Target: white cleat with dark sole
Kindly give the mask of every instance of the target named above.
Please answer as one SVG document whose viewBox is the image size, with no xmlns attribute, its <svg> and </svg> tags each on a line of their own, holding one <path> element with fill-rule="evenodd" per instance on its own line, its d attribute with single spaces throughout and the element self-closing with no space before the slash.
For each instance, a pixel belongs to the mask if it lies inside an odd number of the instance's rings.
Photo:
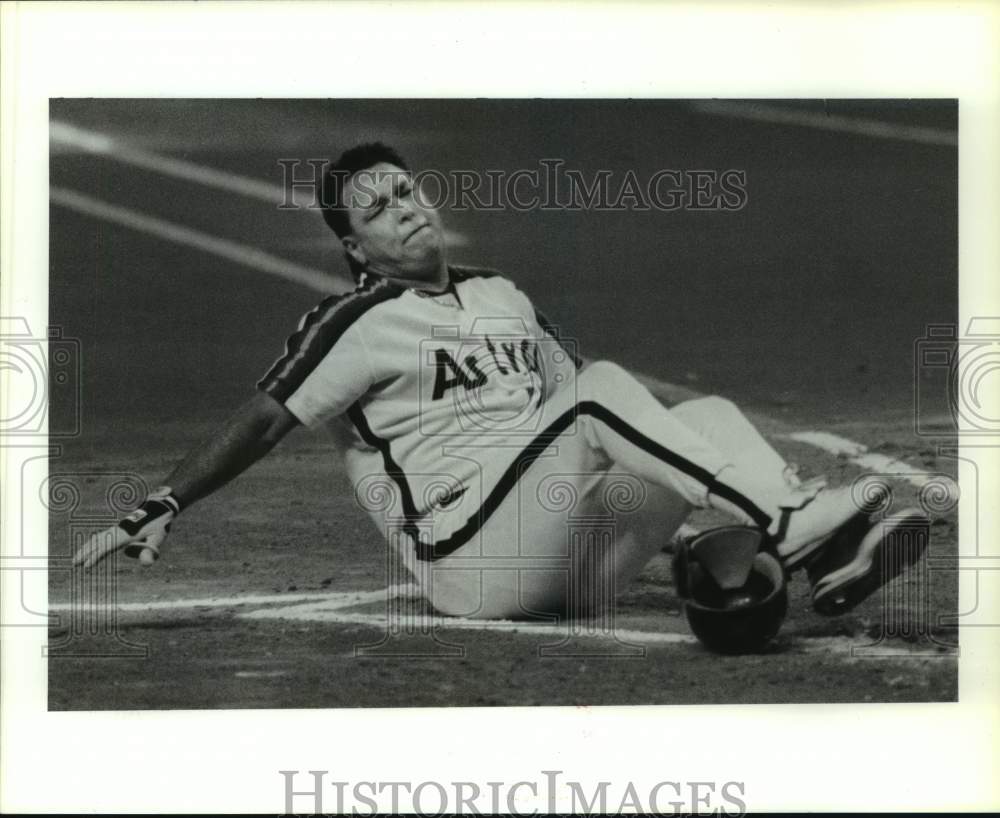
<svg viewBox="0 0 1000 818">
<path fill-rule="evenodd" d="M 832 489 L 822 489 L 798 508 L 781 508 L 781 516 L 775 525 L 776 531 L 768 532 L 776 542 L 777 553 L 788 573 L 803 566 L 823 551 L 839 535 L 846 530 L 853 530 L 858 541 L 863 537 L 873 508 L 883 502 L 884 497 L 876 491 L 875 495 L 864 498 L 869 504 L 866 508 L 859 507 L 856 497 L 850 486 Z"/>
<path fill-rule="evenodd" d="M 874 521 L 864 521 L 865 530 L 855 523 L 839 532 L 837 537 L 806 567 L 813 590 L 813 608 L 824 616 L 836 616 L 847 612 L 917 562 L 925 552 L 929 541 L 929 519 L 923 511 L 910 508 Z"/>
</svg>

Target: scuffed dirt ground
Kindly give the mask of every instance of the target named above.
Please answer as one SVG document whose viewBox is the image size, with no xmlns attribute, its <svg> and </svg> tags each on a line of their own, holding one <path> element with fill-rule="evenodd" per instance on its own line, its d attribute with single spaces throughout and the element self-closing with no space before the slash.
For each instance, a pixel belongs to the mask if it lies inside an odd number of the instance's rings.
<svg viewBox="0 0 1000 818">
<path fill-rule="evenodd" d="M 883 596 L 877 595 L 846 616 L 826 620 L 811 611 L 805 577 L 792 578 L 790 612 L 777 642 L 763 655 L 719 658 L 696 644 L 644 644 L 642 656 L 544 656 L 541 647 L 559 642 L 559 636 L 436 629 L 439 642 L 460 646 L 460 656 L 425 656 L 443 648 L 428 635 L 393 639 L 391 650 L 408 656 L 358 656 L 355 649 L 384 639 L 387 628 L 365 624 L 248 619 L 243 613 L 298 605 L 301 595 L 378 590 L 385 587 L 384 552 L 323 452 L 310 437 L 299 435 L 236 484 L 187 512 L 171 537 L 164 558 L 150 570 L 122 560 L 113 573 L 118 602 L 154 602 L 239 596 L 267 596 L 274 601 L 216 607 L 118 613 L 116 628 L 123 645 L 111 637 L 76 636 L 50 657 L 50 708 L 55 709 L 105 709 L 678 704 L 721 703 L 950 701 L 957 697 L 955 628 L 939 627 L 916 638 L 879 640 L 887 627 L 921 627 L 956 609 L 956 572 L 936 570 L 929 577 L 930 609 L 922 612 L 911 607 L 883 609 Z M 616 630 L 688 633 L 670 583 L 667 555 L 655 559 L 617 604 Z M 931 554 L 939 566 L 955 553 L 954 518 L 944 517 L 933 526 Z M 63 612 L 64 621 L 49 634 L 56 647 L 77 628 L 95 623 L 94 618 Z M 51 600 L 69 599 L 69 576 L 53 572 Z M 916 578 L 910 578 L 907 594 L 897 581 L 889 602 L 916 600 Z M 373 602 L 347 610 L 376 614 L 386 612 L 388 603 Z M 873 644 L 892 653 L 888 656 L 851 656 Z M 304 505 L 315 511 L 289 520 L 284 511 Z M 802 469 L 827 461 L 806 451 L 788 452 L 812 457 Z M 53 552 L 66 535 L 53 525 Z M 832 472 L 857 473 L 850 465 L 834 463 Z M 593 640 L 584 641 L 580 650 L 593 652 Z M 120 655 L 95 657 L 75 655 L 102 652 Z"/>
</svg>

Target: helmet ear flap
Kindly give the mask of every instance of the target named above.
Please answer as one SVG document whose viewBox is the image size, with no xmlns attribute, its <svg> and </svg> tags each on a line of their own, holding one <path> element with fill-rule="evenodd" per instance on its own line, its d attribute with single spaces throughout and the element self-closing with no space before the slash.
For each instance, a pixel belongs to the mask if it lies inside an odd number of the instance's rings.
<svg viewBox="0 0 1000 818">
<path fill-rule="evenodd" d="M 764 539 L 759 529 L 745 526 L 725 526 L 707 530 L 684 540 L 675 551 L 672 561 L 673 578 L 678 595 L 684 598 L 692 598 L 700 585 L 707 584 L 718 591 L 735 589 L 745 585 L 752 569 L 757 555 L 763 546 Z"/>
<path fill-rule="evenodd" d="M 780 561 L 767 551 L 764 534 L 759 529 L 742 526 L 725 526 L 702 532 L 679 546 L 672 561 L 674 580 L 688 622 L 696 637 L 711 650 L 723 653 L 746 653 L 761 649 L 777 634 L 787 611 L 787 593 L 785 573 Z"/>
<path fill-rule="evenodd" d="M 711 573 L 707 572 L 692 552 L 691 545 L 691 540 L 685 540 L 675 551 L 672 561 L 672 572 L 675 588 L 678 595 L 682 600 L 695 599 L 706 587 L 720 590 Z"/>
<path fill-rule="evenodd" d="M 728 526 L 704 532 L 690 540 L 690 550 L 698 562 L 722 590 L 732 590 L 743 587 L 747 582 L 754 564 L 755 559 L 763 544 L 764 537 L 760 529 L 743 526 Z"/>
<path fill-rule="evenodd" d="M 690 540 L 684 540 L 676 549 L 673 555 L 671 566 L 674 584 L 678 596 L 682 599 L 690 598 L 689 572 L 689 556 Z"/>
</svg>

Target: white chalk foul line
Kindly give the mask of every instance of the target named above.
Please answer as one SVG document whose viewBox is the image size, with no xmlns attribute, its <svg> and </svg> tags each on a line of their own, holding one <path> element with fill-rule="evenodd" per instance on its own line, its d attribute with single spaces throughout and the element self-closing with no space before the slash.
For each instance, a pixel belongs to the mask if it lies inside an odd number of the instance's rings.
<svg viewBox="0 0 1000 818">
<path fill-rule="evenodd" d="M 775 124 L 788 124 L 833 132 L 848 133 L 865 137 L 906 141 L 916 143 L 952 147 L 958 146 L 958 135 L 954 131 L 938 128 L 906 125 L 859 117 L 787 109 L 771 104 L 728 101 L 704 101 L 692 103 L 695 110 L 703 113 Z"/>
<path fill-rule="evenodd" d="M 54 144 L 105 157 L 111 160 L 174 178 L 228 192 L 268 203 L 275 207 L 296 205 L 295 190 L 287 191 L 283 186 L 139 148 L 104 133 L 81 128 L 65 122 L 55 120 L 50 123 L 50 141 Z M 444 236 L 446 244 L 453 248 L 467 246 L 467 237 L 454 231 L 446 230 Z M 298 188 L 316 184 L 316 180 L 299 183 Z M 316 200 L 315 189 L 307 201 L 312 205 Z"/>
<path fill-rule="evenodd" d="M 123 613 L 240 608 L 250 605 L 268 606 L 256 610 L 237 613 L 237 618 L 259 620 L 285 620 L 331 625 L 356 625 L 406 634 L 429 633 L 433 630 L 463 630 L 493 633 L 506 633 L 532 637 L 541 636 L 573 637 L 593 640 L 645 645 L 694 645 L 699 642 L 692 634 L 667 631 L 651 631 L 615 627 L 606 631 L 570 631 L 569 625 L 507 620 L 479 620 L 428 614 L 365 613 L 349 609 L 362 605 L 401 599 L 418 599 L 422 596 L 417 586 L 408 583 L 374 591 L 255 595 L 167 600 L 117 604 L 116 610 Z M 799 653 L 831 654 L 853 656 L 858 649 L 867 647 L 847 636 L 792 637 L 787 643 L 790 650 Z M 927 654 L 907 645 L 877 645 L 877 658 L 923 658 L 948 655 L 947 650 Z M 83 606 L 77 603 L 57 603 L 49 606 L 52 612 L 78 610 Z"/>
<path fill-rule="evenodd" d="M 934 502 L 941 507 L 946 508 L 958 502 L 960 494 L 959 486 L 955 480 L 941 473 L 931 472 L 906 462 L 877 453 L 869 452 L 863 444 L 827 432 L 817 431 L 801 431 L 782 435 L 783 438 L 807 444 L 825 451 L 835 456 L 844 456 L 852 463 L 866 471 L 901 479 L 922 490 L 932 488 L 941 494 L 941 499 Z"/>
<path fill-rule="evenodd" d="M 247 605 L 279 605 L 317 601 L 335 605 L 341 608 L 397 598 L 417 598 L 421 595 L 415 585 L 401 585 L 372 591 L 296 593 L 279 593 L 260 595 L 237 595 L 222 597 L 193 598 L 136 602 L 118 602 L 115 607 L 119 612 L 148 612 L 200 608 L 226 608 Z M 53 612 L 79 610 L 81 603 L 50 603 L 49 608 Z"/>
<path fill-rule="evenodd" d="M 337 625 L 358 625 L 405 634 L 429 633 L 433 630 L 457 630 L 512 634 L 531 637 L 546 636 L 641 645 L 698 645 L 698 639 L 691 634 L 668 631 L 648 631 L 614 626 L 605 631 L 571 630 L 568 624 L 555 624 L 506 620 L 480 620 L 430 615 L 376 613 L 372 614 L 345 610 L 340 603 L 313 602 L 294 606 L 265 609 L 238 614 L 239 618 L 258 620 L 285 620 Z M 861 638 L 823 636 L 791 638 L 786 641 L 790 652 L 814 654 L 830 654 L 852 656 L 860 648 L 866 647 Z M 926 654 L 905 645 L 878 645 L 878 658 L 925 658 Z M 934 657 L 942 652 L 934 651 Z"/>
<path fill-rule="evenodd" d="M 338 283 L 342 289 L 346 283 L 343 278 L 281 258 L 239 242 L 232 241 L 156 217 L 143 214 L 131 209 L 112 204 L 66 188 L 51 187 L 50 200 L 57 205 L 134 230 L 220 257 L 250 269 L 305 286 L 315 291 L 328 294 L 334 292 Z"/>
<path fill-rule="evenodd" d="M 50 141 L 54 144 L 105 157 L 118 162 L 194 183 L 201 184 L 278 205 L 285 200 L 285 190 L 280 186 L 138 148 L 104 133 L 83 129 L 62 121 L 51 121 L 49 128 Z"/>
<path fill-rule="evenodd" d="M 239 614 L 240 619 L 276 619 L 333 624 L 354 624 L 385 630 L 391 627 L 406 633 L 428 632 L 432 630 L 469 630 L 498 633 L 508 633 L 531 636 L 540 635 L 568 636 L 570 632 L 568 627 L 554 624 L 495 619 L 491 620 L 480 620 L 435 616 L 371 614 L 338 610 L 323 603 L 315 603 L 274 610 L 262 610 Z M 654 632 L 615 628 L 605 633 L 580 634 L 587 638 L 651 644 L 694 644 L 698 641 L 692 635 L 669 632 Z"/>
</svg>

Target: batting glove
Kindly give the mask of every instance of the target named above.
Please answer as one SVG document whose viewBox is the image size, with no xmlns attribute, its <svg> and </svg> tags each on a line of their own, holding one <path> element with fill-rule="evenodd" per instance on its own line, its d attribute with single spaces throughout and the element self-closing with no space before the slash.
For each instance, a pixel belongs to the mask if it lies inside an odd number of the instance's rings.
<svg viewBox="0 0 1000 818">
<path fill-rule="evenodd" d="M 74 565 L 89 569 L 96 565 L 113 553 L 123 549 L 126 556 L 137 559 L 144 565 L 151 565 L 159 558 L 161 545 L 169 532 L 170 524 L 180 511 L 180 503 L 169 487 L 160 487 L 150 494 L 144 502 L 115 526 L 95 534 L 79 549 L 74 558 Z"/>
</svg>

